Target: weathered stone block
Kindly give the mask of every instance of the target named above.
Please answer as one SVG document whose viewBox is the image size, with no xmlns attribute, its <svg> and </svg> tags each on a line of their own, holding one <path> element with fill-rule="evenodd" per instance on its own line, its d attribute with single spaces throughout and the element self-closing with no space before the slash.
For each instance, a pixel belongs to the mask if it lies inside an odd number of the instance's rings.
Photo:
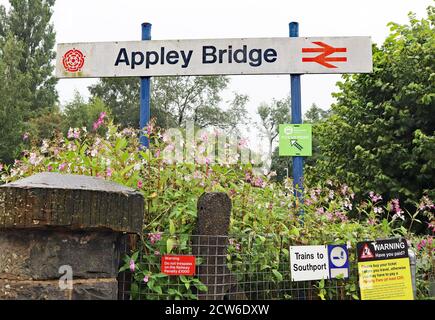
<svg viewBox="0 0 435 320">
<path fill-rule="evenodd" d="M 89 279 L 87 280 L 74 280 L 72 289 L 61 290 L 59 286 L 59 282 L 55 280 L 45 281 L 18 281 L 0 280 L 0 300 L 117 300 L 117 288 L 118 284 L 116 279 Z"/>
<path fill-rule="evenodd" d="M 59 267 L 63 265 L 71 266 L 74 278 L 114 278 L 117 274 L 120 255 L 120 234 L 101 231 L 81 231 L 69 232 L 38 230 L 6 230 L 0 233 L 0 279 L 56 279 L 60 278 Z"/>
<path fill-rule="evenodd" d="M 44 228 L 61 227 L 71 230 L 100 229 L 108 229 L 121 232 L 141 233 L 144 214 L 144 201 L 142 195 L 134 190 L 106 180 L 88 176 L 66 175 L 55 173 L 40 173 L 35 175 L 15 182 L 0 186 L 0 229 Z"/>
</svg>

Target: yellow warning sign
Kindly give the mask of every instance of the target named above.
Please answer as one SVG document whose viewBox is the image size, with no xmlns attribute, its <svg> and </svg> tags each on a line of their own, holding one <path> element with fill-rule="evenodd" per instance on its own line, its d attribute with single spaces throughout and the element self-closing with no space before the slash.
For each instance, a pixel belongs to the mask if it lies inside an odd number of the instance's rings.
<svg viewBox="0 0 435 320">
<path fill-rule="evenodd" d="M 406 241 L 405 239 L 390 239 L 370 242 L 359 243 L 357 247 L 358 255 L 358 267 L 360 290 L 362 300 L 414 300 L 411 273 Z"/>
</svg>

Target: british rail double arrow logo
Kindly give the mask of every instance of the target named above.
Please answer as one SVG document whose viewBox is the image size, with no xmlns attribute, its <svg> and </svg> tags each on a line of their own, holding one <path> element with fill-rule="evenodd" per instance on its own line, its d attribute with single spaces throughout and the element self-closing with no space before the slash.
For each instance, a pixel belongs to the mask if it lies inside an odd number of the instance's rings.
<svg viewBox="0 0 435 320">
<path fill-rule="evenodd" d="M 313 57 L 303 57 L 301 62 L 315 62 L 325 67 L 330 68 L 337 68 L 337 66 L 327 62 L 346 62 L 348 58 L 344 57 L 328 57 L 332 54 L 338 52 L 347 52 L 347 48 L 335 48 L 323 42 L 317 41 L 319 42 L 311 42 L 315 44 L 321 48 L 302 48 L 302 53 L 306 53 L 321 52 L 321 54 L 317 56 Z"/>
</svg>

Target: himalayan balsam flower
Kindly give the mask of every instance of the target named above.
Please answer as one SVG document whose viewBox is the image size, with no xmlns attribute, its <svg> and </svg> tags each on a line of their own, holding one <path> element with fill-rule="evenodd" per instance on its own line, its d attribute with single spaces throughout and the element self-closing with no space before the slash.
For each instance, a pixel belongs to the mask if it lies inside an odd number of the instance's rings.
<svg viewBox="0 0 435 320">
<path fill-rule="evenodd" d="M 138 189 L 142 189 L 143 185 L 142 179 L 141 181 L 140 179 L 137 183 L 137 187 Z"/>
<path fill-rule="evenodd" d="M 374 207 L 373 209 L 375 213 L 380 214 L 384 211 L 383 210 L 381 207 Z"/>
<path fill-rule="evenodd" d="M 130 271 L 133 272 L 135 271 L 136 267 L 134 260 L 130 260 Z"/>
<path fill-rule="evenodd" d="M 161 237 L 162 233 L 158 232 L 157 233 L 153 233 L 149 234 L 149 238 L 151 243 L 154 244 L 158 241 L 162 240 L 161 239 Z"/>
<path fill-rule="evenodd" d="M 145 284 L 146 283 L 149 281 L 149 277 L 147 276 L 145 276 L 143 280 Z"/>
<path fill-rule="evenodd" d="M 101 125 L 103 125 L 104 121 L 105 118 L 107 114 L 105 113 L 107 112 L 101 112 L 99 117 L 95 123 L 93 124 L 93 128 L 95 132 Z"/>
<path fill-rule="evenodd" d="M 0 171 L 2 171 L 4 166 L 2 165 L 4 164 L 0 163 Z"/>
<path fill-rule="evenodd" d="M 109 166 L 109 168 L 107 168 L 106 172 L 106 176 L 109 177 L 113 176 L 112 175 L 112 170 Z"/>
<path fill-rule="evenodd" d="M 61 165 L 60 163 L 59 170 L 62 171 L 67 167 L 67 163 L 62 163 Z"/>
<path fill-rule="evenodd" d="M 24 133 L 22 139 L 24 140 L 22 141 L 27 141 L 29 137 L 29 133 L 25 132 L 27 133 Z"/>
<path fill-rule="evenodd" d="M 50 172 L 53 170 L 53 167 L 50 165 L 47 166 L 47 171 Z"/>
<path fill-rule="evenodd" d="M 318 208 L 316 209 L 316 213 L 320 215 L 323 215 L 325 212 L 323 207 Z"/>
<path fill-rule="evenodd" d="M 370 198 L 373 203 L 378 202 L 380 200 L 382 200 L 382 196 L 374 193 L 375 192 L 371 191 L 369 193 Z"/>
</svg>

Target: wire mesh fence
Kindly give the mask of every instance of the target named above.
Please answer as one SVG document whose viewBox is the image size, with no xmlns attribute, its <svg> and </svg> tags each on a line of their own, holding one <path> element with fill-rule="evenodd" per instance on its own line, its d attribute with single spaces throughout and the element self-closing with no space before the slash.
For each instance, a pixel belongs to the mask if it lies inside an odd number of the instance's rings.
<svg viewBox="0 0 435 320">
<path fill-rule="evenodd" d="M 128 264 L 132 257 L 126 256 L 124 271 L 119 274 L 119 299 L 125 300 L 134 299 L 157 300 L 262 300 L 309 300 L 328 299 L 343 300 L 358 297 L 358 287 L 356 283 L 357 271 L 354 267 L 350 271 L 350 280 L 338 279 L 319 281 L 304 281 L 298 282 L 292 281 L 290 267 L 289 246 L 294 244 L 290 243 L 288 238 L 275 235 L 236 235 L 224 236 L 173 234 L 146 234 L 142 239 L 137 257 L 133 257 L 136 262 L 133 267 Z M 168 255 L 190 255 L 195 257 L 195 276 L 162 274 L 161 258 Z"/>
</svg>

